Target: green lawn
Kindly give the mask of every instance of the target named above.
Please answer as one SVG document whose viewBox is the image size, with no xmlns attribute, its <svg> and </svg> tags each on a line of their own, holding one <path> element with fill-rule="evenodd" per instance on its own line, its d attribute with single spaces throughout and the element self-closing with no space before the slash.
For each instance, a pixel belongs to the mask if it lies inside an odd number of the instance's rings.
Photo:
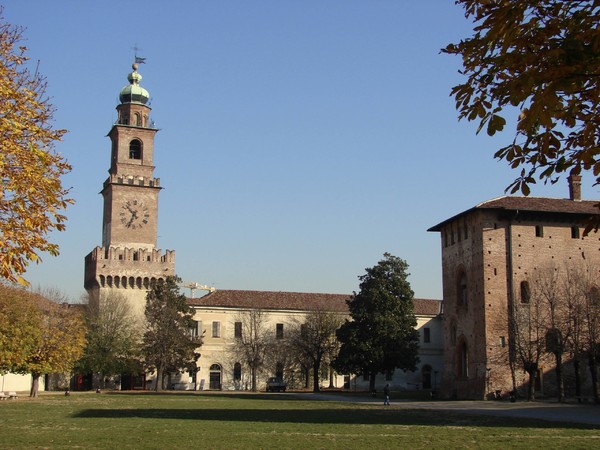
<svg viewBox="0 0 600 450">
<path fill-rule="evenodd" d="M 386 448 L 559 448 L 580 449 L 600 448 L 600 431 L 590 426 L 453 414 L 436 411 L 402 410 L 375 404 L 358 405 L 349 403 L 304 400 L 285 395 L 219 393 L 172 393 L 164 394 L 142 393 L 75 393 L 68 397 L 51 393 L 43 393 L 36 399 L 23 398 L 0 402 L 0 449 L 34 448 L 139 449 L 203 448 L 208 449 L 287 448 L 310 449 L 315 448 L 372 450 Z"/>
</svg>

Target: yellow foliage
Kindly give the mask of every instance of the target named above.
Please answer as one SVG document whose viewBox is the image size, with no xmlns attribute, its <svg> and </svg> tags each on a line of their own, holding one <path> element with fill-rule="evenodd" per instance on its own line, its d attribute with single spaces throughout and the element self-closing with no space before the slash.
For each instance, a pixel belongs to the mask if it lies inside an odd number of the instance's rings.
<svg viewBox="0 0 600 450">
<path fill-rule="evenodd" d="M 28 59 L 25 55 L 26 48 L 18 45 L 22 38 L 22 29 L 5 22 L 0 10 L 0 141 L 2 148 L 0 154 L 0 177 L 2 185 L 0 193 L 0 277 L 12 282 L 28 284 L 22 276 L 31 261 L 40 261 L 40 252 L 47 252 L 54 256 L 58 254 L 58 246 L 48 241 L 47 236 L 53 230 L 64 231 L 66 218 L 61 212 L 73 201 L 67 197 L 69 190 L 62 187 L 61 177 L 72 169 L 61 155 L 54 150 L 53 144 L 61 139 L 67 130 L 53 129 L 52 122 L 54 110 L 47 97 L 45 80 L 37 71 L 33 74 L 25 67 Z"/>
</svg>

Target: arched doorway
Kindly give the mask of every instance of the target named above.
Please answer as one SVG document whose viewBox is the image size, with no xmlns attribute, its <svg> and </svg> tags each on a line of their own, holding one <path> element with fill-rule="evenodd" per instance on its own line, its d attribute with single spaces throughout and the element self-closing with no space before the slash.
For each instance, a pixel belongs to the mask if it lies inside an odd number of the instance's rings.
<svg viewBox="0 0 600 450">
<path fill-rule="evenodd" d="M 422 384 L 422 388 L 425 389 L 431 389 L 432 387 L 432 381 L 431 377 L 432 371 L 432 367 L 429 365 L 424 365 L 421 369 Z"/>
<path fill-rule="evenodd" d="M 209 371 L 209 389 L 214 390 L 221 390 L 221 366 L 218 364 L 211 364 Z"/>
</svg>

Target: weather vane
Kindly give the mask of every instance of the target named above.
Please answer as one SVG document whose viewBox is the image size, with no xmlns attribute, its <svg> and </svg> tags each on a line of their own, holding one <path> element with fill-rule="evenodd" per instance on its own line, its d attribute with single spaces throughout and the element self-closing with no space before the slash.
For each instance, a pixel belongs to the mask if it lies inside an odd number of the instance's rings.
<svg viewBox="0 0 600 450">
<path fill-rule="evenodd" d="M 138 47 L 136 42 L 136 44 L 132 48 L 134 51 L 134 63 L 137 64 L 144 64 L 146 60 L 146 58 L 138 56 L 138 50 L 140 50 L 142 49 Z"/>
</svg>

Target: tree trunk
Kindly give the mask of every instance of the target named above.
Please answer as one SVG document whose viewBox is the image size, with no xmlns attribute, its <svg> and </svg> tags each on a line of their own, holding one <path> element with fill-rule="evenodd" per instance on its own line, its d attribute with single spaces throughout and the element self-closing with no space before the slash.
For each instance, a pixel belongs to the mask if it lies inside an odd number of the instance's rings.
<svg viewBox="0 0 600 450">
<path fill-rule="evenodd" d="M 40 374 L 32 374 L 32 381 L 30 393 L 30 397 L 37 397 L 38 392 L 39 388 L 39 382 Z"/>
<path fill-rule="evenodd" d="M 251 367 L 251 391 L 253 392 L 257 392 L 257 370 L 255 367 Z"/>
<path fill-rule="evenodd" d="M 556 367 L 555 367 L 557 390 L 557 400 L 560 402 L 565 402 L 565 393 L 563 371 L 562 356 L 562 352 L 555 352 Z"/>
<path fill-rule="evenodd" d="M 528 371 L 529 378 L 528 383 L 527 401 L 534 401 L 535 399 L 535 382 L 537 374 L 536 370 L 532 371 Z"/>
<path fill-rule="evenodd" d="M 599 391 L 598 378 L 598 362 L 595 356 L 593 351 L 590 351 L 589 358 L 589 366 L 591 374 L 592 390 L 593 395 L 595 403 L 600 403 Z"/>
<path fill-rule="evenodd" d="M 334 379 L 334 373 L 333 369 L 330 364 L 328 368 L 329 378 L 329 389 L 331 389 L 335 388 Z"/>
<path fill-rule="evenodd" d="M 377 372 L 371 372 L 369 375 L 369 390 L 371 393 L 375 392 L 375 385 Z"/>
<path fill-rule="evenodd" d="M 306 367 L 303 367 L 304 376 L 305 384 L 305 389 L 308 389 L 310 386 L 310 370 L 308 366 L 304 366 Z"/>
<path fill-rule="evenodd" d="M 575 384 L 575 394 L 577 398 L 580 398 L 582 394 L 581 393 L 581 366 L 580 361 L 577 356 L 573 361 L 574 366 Z"/>
<path fill-rule="evenodd" d="M 320 371 L 321 361 L 322 360 L 318 359 L 314 361 L 313 366 L 313 392 L 320 392 Z"/>
<path fill-rule="evenodd" d="M 163 370 L 162 366 L 158 366 L 160 367 L 157 367 L 156 371 L 155 392 L 163 391 L 162 390 L 163 376 Z"/>
</svg>

